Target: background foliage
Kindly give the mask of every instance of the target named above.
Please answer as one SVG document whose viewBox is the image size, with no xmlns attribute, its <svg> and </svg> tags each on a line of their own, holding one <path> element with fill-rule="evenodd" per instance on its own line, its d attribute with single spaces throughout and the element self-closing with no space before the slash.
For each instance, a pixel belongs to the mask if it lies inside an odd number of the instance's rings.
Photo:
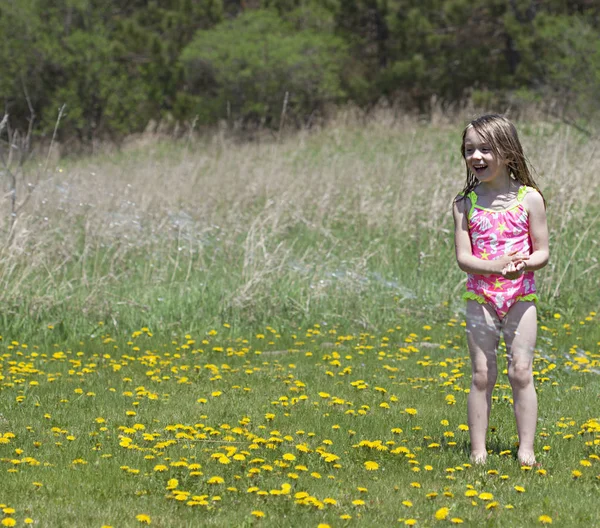
<svg viewBox="0 0 600 528">
<path fill-rule="evenodd" d="M 502 108 L 536 100 L 573 119 L 593 116 L 598 109 L 600 58 L 600 5 L 592 0 L 553 1 L 547 0 L 279 0 L 140 0 L 123 3 L 116 0 L 6 0 L 0 7 L 0 29 L 7 44 L 0 49 L 0 56 L 4 69 L 0 84 L 0 95 L 12 128 L 26 130 L 34 109 L 38 134 L 50 134 L 59 108 L 66 103 L 67 112 L 60 126 L 61 140 L 72 139 L 88 142 L 97 138 L 117 140 L 146 128 L 150 121 L 213 124 L 223 119 L 246 125 L 259 123 L 278 128 L 287 91 L 286 113 L 300 125 L 333 105 L 350 101 L 367 109 L 382 99 L 427 113 L 433 98 L 447 108 L 470 100 L 487 107 Z"/>
</svg>

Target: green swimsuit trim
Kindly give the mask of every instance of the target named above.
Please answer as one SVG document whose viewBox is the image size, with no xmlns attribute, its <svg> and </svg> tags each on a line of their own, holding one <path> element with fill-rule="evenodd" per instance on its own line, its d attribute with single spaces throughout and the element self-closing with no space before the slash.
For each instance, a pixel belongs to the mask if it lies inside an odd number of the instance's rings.
<svg viewBox="0 0 600 528">
<path fill-rule="evenodd" d="M 513 206 L 508 209 L 511 209 L 519 205 L 523 200 L 526 194 L 531 191 L 536 191 L 533 187 L 522 185 L 519 189 L 517 195 L 517 203 Z M 476 207 L 477 195 L 474 191 L 470 191 L 467 197 L 471 202 L 471 207 L 468 214 L 469 220 L 472 216 L 473 211 Z M 501 211 L 497 211 L 477 206 L 477 208 L 487 211 L 492 212 L 503 212 L 507 210 Z M 460 195 L 464 197 L 464 193 L 461 192 Z"/>
<path fill-rule="evenodd" d="M 472 300 L 476 301 L 481 304 L 485 304 L 489 302 L 481 296 L 475 293 L 470 291 L 466 291 L 462 297 L 465 300 Z M 516 298 L 515 301 L 532 301 L 537 303 L 539 300 L 538 294 L 532 293 L 527 295 L 521 296 Z"/>
<path fill-rule="evenodd" d="M 462 298 L 465 300 L 472 300 L 476 301 L 481 304 L 485 304 L 488 302 L 481 296 L 476 294 L 476 293 L 469 291 L 468 291 L 463 294 Z"/>
</svg>

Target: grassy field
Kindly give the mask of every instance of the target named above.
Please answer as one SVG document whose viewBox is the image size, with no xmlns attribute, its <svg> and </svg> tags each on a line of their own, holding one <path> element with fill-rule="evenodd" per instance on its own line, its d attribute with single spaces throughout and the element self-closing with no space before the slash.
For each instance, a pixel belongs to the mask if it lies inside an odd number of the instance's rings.
<svg viewBox="0 0 600 528">
<path fill-rule="evenodd" d="M 465 279 L 454 261 L 450 203 L 465 181 L 458 151 L 462 124 L 423 124 L 383 115 L 366 123 L 349 113 L 323 129 L 284 138 L 241 143 L 222 135 L 186 142 L 141 138 L 120 150 L 82 159 L 63 159 L 41 177 L 9 238 L 7 213 L 0 217 L 5 243 L 0 250 L 0 450 L 2 525 L 53 526 L 341 526 L 440 525 L 527 526 L 552 522 L 554 526 L 595 526 L 600 478 L 600 333 L 598 326 L 599 165 L 595 155 L 599 143 L 562 126 L 542 122 L 517 123 L 548 204 L 552 262 L 536 276 L 542 299 L 535 376 L 541 405 L 536 449 L 542 468 L 520 468 L 516 461 L 516 435 L 507 376 L 500 375 L 492 414 L 488 465 L 470 467 L 465 402 L 471 376 L 464 336 L 462 291 Z M 28 180 L 22 180 L 17 196 L 25 196 Z"/>
</svg>

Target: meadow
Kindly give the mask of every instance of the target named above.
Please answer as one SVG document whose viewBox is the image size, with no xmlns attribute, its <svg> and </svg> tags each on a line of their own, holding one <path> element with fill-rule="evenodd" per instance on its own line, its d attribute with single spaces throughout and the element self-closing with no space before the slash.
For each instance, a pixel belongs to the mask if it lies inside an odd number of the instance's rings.
<svg viewBox="0 0 600 528">
<path fill-rule="evenodd" d="M 470 369 L 464 334 L 463 274 L 454 261 L 451 202 L 465 181 L 458 145 L 463 124 L 447 120 L 428 124 L 384 111 L 374 120 L 348 112 L 322 128 L 282 137 L 263 135 L 241 142 L 223 132 L 181 140 L 140 136 L 119 150 L 103 150 L 84 158 L 58 158 L 27 167 L 16 196 L 30 196 L 10 232 L 7 210 L 0 217 L 4 242 L 0 252 L 0 500 L 1 526 L 363 526 L 381 525 L 598 526 L 600 475 L 600 334 L 598 316 L 599 165 L 596 154 L 600 142 L 562 125 L 539 120 L 516 123 L 548 204 L 551 251 L 550 265 L 535 275 L 540 293 L 538 344 L 534 369 L 540 407 L 536 452 L 542 467 L 520 467 L 516 460 L 516 434 L 506 373 L 499 376 L 492 412 L 488 464 L 470 465 L 466 408 Z"/>
</svg>

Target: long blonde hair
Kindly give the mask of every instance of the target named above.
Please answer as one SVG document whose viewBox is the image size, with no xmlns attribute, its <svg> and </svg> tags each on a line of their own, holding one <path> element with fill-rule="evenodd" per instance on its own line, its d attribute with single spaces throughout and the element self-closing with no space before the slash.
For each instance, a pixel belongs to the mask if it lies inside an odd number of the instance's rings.
<svg viewBox="0 0 600 528">
<path fill-rule="evenodd" d="M 532 177 L 530 165 L 523 151 L 516 128 L 508 119 L 498 114 L 485 114 L 470 122 L 465 128 L 462 135 L 461 154 L 466 165 L 465 150 L 465 138 L 468 131 L 472 128 L 489 144 L 497 155 L 508 160 L 508 171 L 521 184 L 535 188 L 543 196 L 540 189 Z M 467 176 L 465 185 L 459 199 L 465 198 L 478 185 L 478 181 L 467 165 L 466 170 Z"/>
</svg>

